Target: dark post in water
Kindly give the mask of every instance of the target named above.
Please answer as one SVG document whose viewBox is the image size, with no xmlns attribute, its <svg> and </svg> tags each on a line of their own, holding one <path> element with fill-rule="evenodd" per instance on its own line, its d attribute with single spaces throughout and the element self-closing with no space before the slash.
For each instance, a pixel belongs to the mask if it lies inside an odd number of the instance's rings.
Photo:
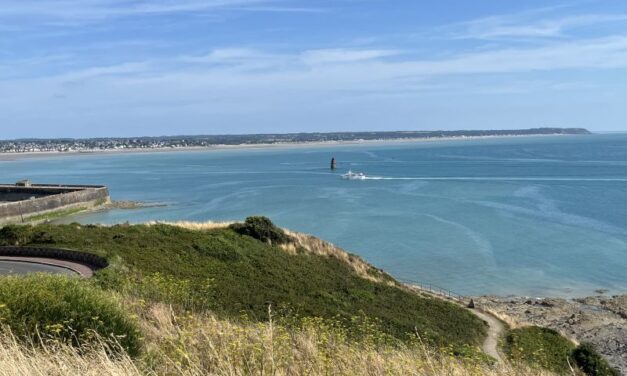
<svg viewBox="0 0 627 376">
<path fill-rule="evenodd" d="M 335 170 L 336 168 L 336 161 L 334 157 L 332 157 L 330 165 L 331 170 Z"/>
</svg>

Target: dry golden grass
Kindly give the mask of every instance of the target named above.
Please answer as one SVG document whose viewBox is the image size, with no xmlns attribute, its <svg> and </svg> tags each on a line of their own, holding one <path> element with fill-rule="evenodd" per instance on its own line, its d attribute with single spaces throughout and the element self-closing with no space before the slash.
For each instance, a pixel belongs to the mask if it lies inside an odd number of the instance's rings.
<svg viewBox="0 0 627 376">
<path fill-rule="evenodd" d="M 93 350 L 81 355 L 74 348 L 66 346 L 57 346 L 53 349 L 25 345 L 17 342 L 9 332 L 3 332 L 0 336 L 0 376 L 68 376 L 72 375 L 97 376 L 140 375 L 142 374 L 130 358 L 122 356 L 114 360 L 110 358 L 104 348 Z"/>
<path fill-rule="evenodd" d="M 295 253 L 298 248 L 302 249 L 313 254 L 326 257 L 332 257 L 340 260 L 351 267 L 357 274 L 363 278 L 377 282 L 386 282 L 391 283 L 384 272 L 374 267 L 363 260 L 359 257 L 351 254 L 333 244 L 310 235 L 291 231 L 284 229 L 285 232 L 293 239 L 293 243 L 285 244 L 280 247 L 288 253 Z"/>
<path fill-rule="evenodd" d="M 149 226 L 162 224 L 163 225 L 168 225 L 183 228 L 190 230 L 202 231 L 225 228 L 236 222 L 214 222 L 210 221 L 204 222 L 180 221 L 171 222 L 165 221 L 150 221 L 145 223 L 145 224 Z"/>
<path fill-rule="evenodd" d="M 19 344 L 7 332 L 0 337 L 0 376 L 53 375 L 96 375 L 100 376 L 145 375 L 173 375 L 190 376 L 213 375 L 350 375 L 495 376 L 551 375 L 541 371 L 507 365 L 490 366 L 473 359 L 459 359 L 447 354 L 435 352 L 423 346 L 383 345 L 376 341 L 350 342 L 341 332 L 328 327 L 323 321 L 312 319 L 298 329 L 288 329 L 271 321 L 265 323 L 237 322 L 220 319 L 210 314 L 200 315 L 183 314 L 179 316 L 166 305 L 145 306 L 143 302 L 128 301 L 129 307 L 139 313 L 147 344 L 145 355 L 135 360 L 125 357 L 110 358 L 104 348 L 96 348 L 80 354 L 72 348 L 60 345 L 53 349 Z"/>
</svg>

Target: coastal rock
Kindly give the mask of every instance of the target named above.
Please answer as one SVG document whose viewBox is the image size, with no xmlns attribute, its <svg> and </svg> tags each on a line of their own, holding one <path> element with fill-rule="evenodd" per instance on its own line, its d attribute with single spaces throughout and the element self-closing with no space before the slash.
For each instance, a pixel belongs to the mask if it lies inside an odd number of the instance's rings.
<svg viewBox="0 0 627 376">
<path fill-rule="evenodd" d="M 627 374 L 627 295 L 609 296 L 594 296 L 570 300 L 554 298 L 547 298 L 535 300 L 523 297 L 517 298 L 479 297 L 473 298 L 476 303 L 485 309 L 496 313 L 513 326 L 530 325 L 535 325 L 554 329 L 578 342 L 589 342 L 595 345 L 598 350 L 608 361 L 614 367 L 618 368 L 622 374 Z"/>
</svg>

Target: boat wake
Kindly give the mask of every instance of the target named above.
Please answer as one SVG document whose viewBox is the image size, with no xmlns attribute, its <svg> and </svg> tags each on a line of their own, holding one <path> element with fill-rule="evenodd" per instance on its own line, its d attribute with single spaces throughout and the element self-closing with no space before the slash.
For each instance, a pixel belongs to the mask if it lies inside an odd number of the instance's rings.
<svg viewBox="0 0 627 376">
<path fill-rule="evenodd" d="M 436 181 L 528 181 L 551 182 L 627 182 L 627 178 L 590 178 L 568 177 L 563 178 L 557 177 L 393 177 L 371 176 L 364 176 L 361 180 L 401 180 Z"/>
<path fill-rule="evenodd" d="M 344 179 L 351 180 L 366 180 L 367 178 L 367 176 L 363 173 L 355 173 L 350 170 L 345 174 L 344 174 L 340 176 Z"/>
</svg>

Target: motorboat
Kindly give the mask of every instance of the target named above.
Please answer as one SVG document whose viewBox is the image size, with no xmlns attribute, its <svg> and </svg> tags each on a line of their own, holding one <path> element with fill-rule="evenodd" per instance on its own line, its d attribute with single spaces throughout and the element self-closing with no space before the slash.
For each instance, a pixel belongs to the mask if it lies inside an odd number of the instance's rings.
<svg viewBox="0 0 627 376">
<path fill-rule="evenodd" d="M 360 172 L 358 173 L 352 172 L 350 169 L 348 172 L 342 175 L 341 175 L 343 179 L 352 180 L 364 180 L 366 179 L 366 175 L 365 174 Z"/>
</svg>

